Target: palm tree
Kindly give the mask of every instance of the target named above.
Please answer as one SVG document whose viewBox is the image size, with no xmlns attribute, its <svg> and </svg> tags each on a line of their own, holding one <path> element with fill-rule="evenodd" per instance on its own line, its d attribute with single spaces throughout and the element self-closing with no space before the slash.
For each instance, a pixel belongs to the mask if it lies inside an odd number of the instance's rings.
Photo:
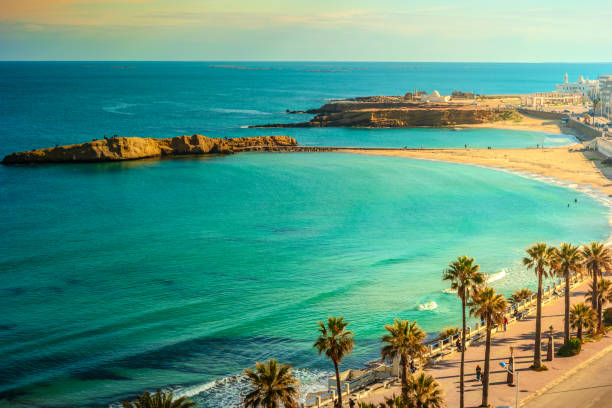
<svg viewBox="0 0 612 408">
<path fill-rule="evenodd" d="M 531 297 L 533 293 L 532 291 L 526 288 L 523 288 L 519 290 L 518 289 L 513 293 L 512 293 L 508 299 L 508 302 L 512 305 L 517 305 L 522 301 Z"/>
<path fill-rule="evenodd" d="M 502 321 L 507 306 L 507 302 L 501 294 L 497 294 L 494 288 L 487 287 L 479 291 L 472 296 L 473 300 L 471 306 L 470 314 L 482 318 L 486 323 L 486 342 L 484 368 L 483 383 L 482 406 L 488 406 L 489 370 L 490 362 L 491 340 L 491 331 L 495 323 L 498 324 Z"/>
<path fill-rule="evenodd" d="M 334 366 L 336 378 L 338 397 L 338 407 L 342 407 L 342 393 L 339 369 L 339 365 L 345 356 L 351 353 L 354 346 L 354 339 L 352 331 L 346 331 L 346 327 L 349 323 L 344 321 L 342 317 L 328 317 L 327 328 L 322 321 L 318 323 L 320 327 L 319 329 L 320 335 L 312 347 L 316 347 L 320 356 L 324 351 L 327 357 L 332 360 Z"/>
<path fill-rule="evenodd" d="M 125 408 L 191 408 L 197 405 L 193 402 L 189 400 L 185 396 L 175 399 L 173 393 L 159 390 L 158 390 L 153 394 L 146 392 L 136 397 L 136 400 L 129 402 L 122 402 L 122 407 Z"/>
<path fill-rule="evenodd" d="M 550 264 L 550 258 L 551 252 L 545 243 L 537 243 L 526 249 L 527 255 L 523 260 L 523 264 L 529 269 L 533 268 L 538 278 L 537 306 L 534 360 L 533 367 L 537 369 L 541 367 L 541 333 L 542 301 L 542 290 L 543 278 L 547 277 L 548 273 L 546 269 Z"/>
<path fill-rule="evenodd" d="M 603 306 L 610 298 L 610 290 L 612 287 L 612 281 L 603 278 L 597 282 L 597 290 L 593 290 L 593 282 L 590 286 L 590 291 L 586 294 L 585 300 L 593 303 L 594 296 L 597 296 L 597 303 L 596 316 L 600 319 L 603 314 Z M 598 320 L 598 324 L 600 328 L 600 330 L 604 330 L 604 326 L 601 321 Z"/>
<path fill-rule="evenodd" d="M 423 344 L 426 334 L 421 330 L 416 321 L 401 320 L 396 318 L 393 324 L 384 326 L 388 333 L 383 336 L 381 340 L 385 345 L 381 348 L 381 356 L 383 360 L 387 359 L 391 361 L 398 357 L 400 357 L 402 389 L 402 396 L 406 399 L 408 390 L 408 380 L 407 369 L 409 358 L 413 359 L 421 356 L 425 352 L 425 347 Z"/>
<path fill-rule="evenodd" d="M 588 245 L 585 244 L 582 251 L 583 261 L 584 265 L 592 276 L 592 287 L 594 290 L 593 296 L 591 297 L 592 307 L 593 310 L 598 311 L 599 308 L 597 303 L 598 297 L 597 292 L 598 288 L 597 281 L 604 271 L 609 271 L 612 267 L 612 251 L 602 243 L 596 242 L 592 242 Z M 602 317 L 600 313 L 597 313 L 597 323 L 595 327 L 595 331 L 601 330 L 602 326 Z"/>
<path fill-rule="evenodd" d="M 577 336 L 581 343 L 583 342 L 583 328 L 588 328 L 593 326 L 595 322 L 595 313 L 592 308 L 585 304 L 580 303 L 580 304 L 574 304 L 570 311 L 570 320 L 572 328 L 577 329 Z"/>
<path fill-rule="evenodd" d="M 460 332 L 460 331 L 458 327 L 446 327 L 440 332 L 439 333 L 439 338 L 442 340 L 455 335 Z"/>
<path fill-rule="evenodd" d="M 253 390 L 245 396 L 243 403 L 246 408 L 276 408 L 280 407 L 297 408 L 298 404 L 296 400 L 298 396 L 298 381 L 294 378 L 289 365 L 285 364 L 279 365 L 277 359 L 270 359 L 266 362 L 255 362 L 255 370 L 245 369 L 244 372 L 251 382 Z"/>
<path fill-rule="evenodd" d="M 570 281 L 571 275 L 580 269 L 582 260 L 582 255 L 578 247 L 568 243 L 562 243 L 560 247 L 554 250 L 552 259 L 552 263 L 557 274 L 565 279 L 565 309 L 564 332 L 564 345 L 568 345 L 570 338 L 570 323 L 569 319 L 570 307 Z"/>
<path fill-rule="evenodd" d="M 447 280 L 451 282 L 451 289 L 456 290 L 462 304 L 462 339 L 460 373 L 460 408 L 464 408 L 464 373 L 465 355 L 466 333 L 466 306 L 470 298 L 473 294 L 485 281 L 484 275 L 479 272 L 479 265 L 474 263 L 474 258 L 469 258 L 465 255 L 459 257 L 453 262 L 449 266 L 443 273 L 443 280 Z"/>
<path fill-rule="evenodd" d="M 422 372 L 417 376 L 411 376 L 408 382 L 409 395 L 408 400 L 410 404 L 406 407 L 425 408 L 440 408 L 445 405 L 444 394 L 438 382 L 430 375 Z"/>
</svg>

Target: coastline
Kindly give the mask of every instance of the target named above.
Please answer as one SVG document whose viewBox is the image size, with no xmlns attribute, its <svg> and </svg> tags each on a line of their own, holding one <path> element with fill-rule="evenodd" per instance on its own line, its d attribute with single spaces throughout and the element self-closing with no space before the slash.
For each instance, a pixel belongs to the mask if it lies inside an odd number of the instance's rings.
<svg viewBox="0 0 612 408">
<path fill-rule="evenodd" d="M 588 186 L 596 192 L 607 198 L 612 196 L 612 179 L 611 174 L 598 166 L 594 163 L 601 159 L 596 152 L 585 151 L 582 145 L 576 144 L 571 146 L 539 149 L 534 148 L 506 149 L 446 149 L 406 150 L 398 149 L 394 150 L 374 149 L 367 150 L 351 149 L 337 150 L 345 153 L 400 157 L 482 166 L 494 169 L 535 175 L 568 183 L 568 187 L 573 188 L 579 185 Z"/>
<path fill-rule="evenodd" d="M 491 129 L 521 130 L 543 132 L 551 134 L 568 134 L 577 136 L 575 132 L 570 128 L 564 125 L 560 120 L 540 119 L 521 114 L 522 119 L 519 121 L 511 121 L 507 120 L 503 121 L 493 122 L 478 124 L 467 124 L 455 126 L 458 128 L 464 128 L 468 129 L 472 128 Z"/>
</svg>

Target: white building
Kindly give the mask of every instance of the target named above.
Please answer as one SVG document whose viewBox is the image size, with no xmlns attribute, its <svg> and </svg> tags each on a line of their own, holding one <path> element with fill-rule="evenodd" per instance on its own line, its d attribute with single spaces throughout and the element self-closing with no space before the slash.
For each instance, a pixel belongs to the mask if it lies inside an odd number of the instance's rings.
<svg viewBox="0 0 612 408">
<path fill-rule="evenodd" d="M 568 83 L 568 75 L 566 72 L 564 78 L 564 83 L 556 85 L 557 91 L 565 93 L 581 93 L 584 97 L 592 99 L 597 97 L 599 93 L 599 88 L 600 80 L 592 80 L 586 79 L 585 80 L 583 76 L 579 76 L 577 82 Z"/>
<path fill-rule="evenodd" d="M 600 90 L 599 95 L 601 107 L 601 114 L 609 119 L 612 119 L 612 74 L 607 74 L 599 77 L 599 82 Z"/>
<path fill-rule="evenodd" d="M 431 94 L 427 95 L 421 95 L 420 97 L 421 101 L 426 102 L 449 102 L 451 98 L 450 96 L 446 95 L 442 96 L 437 90 L 434 90 Z"/>
<path fill-rule="evenodd" d="M 521 96 L 521 102 L 524 106 L 528 106 L 538 108 L 549 106 L 582 105 L 583 97 L 582 93 L 569 93 L 558 91 L 554 91 L 552 92 L 540 92 Z"/>
</svg>

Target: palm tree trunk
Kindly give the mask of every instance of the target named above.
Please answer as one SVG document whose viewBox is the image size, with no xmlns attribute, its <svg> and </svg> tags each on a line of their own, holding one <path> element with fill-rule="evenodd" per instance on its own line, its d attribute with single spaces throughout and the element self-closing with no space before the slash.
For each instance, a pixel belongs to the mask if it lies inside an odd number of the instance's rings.
<svg viewBox="0 0 612 408">
<path fill-rule="evenodd" d="M 490 319 L 491 318 L 487 317 L 486 342 L 485 354 L 484 371 L 483 378 L 483 382 L 482 407 L 488 407 L 489 370 L 490 360 L 491 336 L 491 324 Z"/>
<path fill-rule="evenodd" d="M 407 364 L 408 364 L 407 360 L 408 360 L 406 355 L 402 354 L 400 362 L 401 368 L 402 396 L 405 398 L 409 397 L 408 396 L 407 371 Z"/>
<path fill-rule="evenodd" d="M 570 274 L 568 270 L 565 274 L 565 309 L 564 332 L 564 344 L 566 347 L 569 343 L 570 337 L 570 278 Z"/>
<path fill-rule="evenodd" d="M 592 273 L 593 271 L 593 284 L 592 303 L 592 307 L 594 311 L 598 312 L 598 290 L 597 286 L 598 280 L 598 272 L 599 272 L 597 267 L 594 267 Z M 600 327 L 599 326 L 599 316 L 598 319 L 597 325 L 594 330 L 594 332 L 598 332 Z"/>
<path fill-rule="evenodd" d="M 338 403 L 337 407 L 340 408 L 342 407 L 342 393 L 340 377 L 339 369 L 337 361 L 333 361 L 335 370 L 337 387 Z"/>
<path fill-rule="evenodd" d="M 582 329 L 582 325 L 579 325 L 578 327 L 577 336 L 581 344 L 582 344 L 583 336 Z"/>
<path fill-rule="evenodd" d="M 462 299 L 462 340 L 460 374 L 460 408 L 464 408 L 464 368 L 465 356 L 466 334 L 466 306 L 465 295 Z"/>
<path fill-rule="evenodd" d="M 603 304 L 601 299 L 598 299 L 597 318 L 598 332 L 602 332 L 604 331 L 602 314 L 603 312 Z"/>
<path fill-rule="evenodd" d="M 542 303 L 542 273 L 538 273 L 538 282 L 537 303 L 536 326 L 535 340 L 534 359 L 533 368 L 541 368 L 541 319 L 542 309 L 541 311 Z"/>
</svg>

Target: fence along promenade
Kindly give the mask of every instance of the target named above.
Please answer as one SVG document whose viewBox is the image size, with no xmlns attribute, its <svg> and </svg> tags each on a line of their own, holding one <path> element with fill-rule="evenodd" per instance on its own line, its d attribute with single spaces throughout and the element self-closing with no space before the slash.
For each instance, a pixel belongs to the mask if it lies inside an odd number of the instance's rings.
<svg viewBox="0 0 612 408">
<path fill-rule="evenodd" d="M 364 369 L 365 373 L 349 381 L 343 381 L 342 395 L 360 399 L 381 388 L 389 388 L 398 378 L 399 373 L 393 374 L 394 367 L 386 364 L 379 360 L 375 360 L 364 364 L 371 369 Z M 432 366 L 457 351 L 453 344 L 461 337 L 462 329 L 459 332 L 444 339 L 439 339 L 426 343 L 427 351 L 423 354 L 424 366 Z M 509 325 L 535 312 L 537 305 L 537 292 L 516 304 L 517 316 L 514 315 L 515 306 L 509 306 L 506 311 L 505 316 L 508 320 Z M 335 400 L 337 391 L 335 386 L 330 385 L 328 392 L 306 401 L 301 406 L 305 408 L 332 406 Z M 486 334 L 486 326 L 476 322 L 473 327 L 469 326 L 466 329 L 466 343 L 464 347 L 468 347 L 471 343 L 480 339 Z M 561 291 L 566 287 L 563 281 L 552 286 L 547 286 L 543 292 L 542 305 L 548 304 L 560 296 Z M 570 279 L 570 289 L 580 286 L 588 279 L 587 275 L 574 274 Z M 496 324 L 491 332 L 494 336 L 504 324 Z"/>
</svg>

